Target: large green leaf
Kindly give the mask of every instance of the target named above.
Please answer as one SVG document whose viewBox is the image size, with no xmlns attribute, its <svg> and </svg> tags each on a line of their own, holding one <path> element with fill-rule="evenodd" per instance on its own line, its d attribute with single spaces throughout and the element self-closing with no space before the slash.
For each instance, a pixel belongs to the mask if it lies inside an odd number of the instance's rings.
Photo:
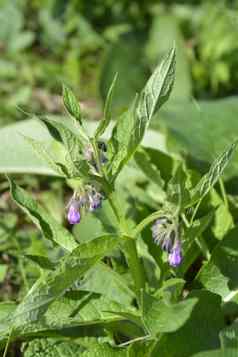
<svg viewBox="0 0 238 357">
<path fill-rule="evenodd" d="M 228 301 L 232 299 L 238 292 L 238 280 L 237 276 L 238 262 L 238 240 L 237 242 L 238 227 L 233 228 L 215 248 L 212 253 L 211 260 L 203 266 L 198 274 L 197 279 L 205 288 L 217 294 L 221 295 L 224 301 Z"/>
<path fill-rule="evenodd" d="M 48 212 L 34 200 L 28 192 L 18 186 L 14 181 L 9 178 L 11 194 L 13 199 L 21 208 L 25 212 L 29 215 L 32 220 L 42 231 L 45 237 L 46 238 L 53 241 L 61 246 L 66 250 L 71 251 L 78 246 L 71 233 L 67 230 L 51 216 L 49 212 Z"/>
<path fill-rule="evenodd" d="M 142 299 L 143 309 L 142 318 L 148 332 L 153 335 L 160 333 L 172 332 L 178 330 L 189 318 L 195 305 L 199 299 L 194 298 L 185 300 L 176 304 L 169 304 L 165 302 L 161 299 L 159 300 L 155 298 L 144 293 Z"/>
<path fill-rule="evenodd" d="M 84 290 L 101 294 L 113 301 L 119 302 L 121 304 L 129 305 L 135 296 L 128 286 L 125 279 L 120 275 L 114 271 L 105 264 L 99 263 L 92 269 L 86 274 L 84 279 L 80 285 L 80 290 Z"/>
<path fill-rule="evenodd" d="M 219 332 L 225 325 L 223 315 L 221 309 L 221 300 L 219 296 L 203 290 L 198 290 L 191 293 L 188 297 L 197 297 L 199 300 L 192 312 L 190 317 L 180 329 L 174 332 L 162 336 L 150 357 L 164 356 L 162 357 L 191 357 L 191 355 L 204 350 L 212 349 L 216 349 L 220 347 Z"/>
<path fill-rule="evenodd" d="M 46 311 L 49 305 L 55 300 L 64 294 L 69 287 L 71 287 L 74 282 L 79 279 L 102 258 L 113 250 L 118 243 L 117 237 L 113 236 L 102 236 L 88 243 L 82 244 L 71 253 L 63 258 L 61 262 L 58 266 L 55 271 L 51 271 L 46 275 L 37 280 L 21 303 L 20 303 L 15 311 L 6 322 L 8 326 L 14 326 L 14 328 L 19 328 L 22 326 L 33 323 L 38 321 Z M 4 331 L 6 328 L 3 324 Z"/>
</svg>

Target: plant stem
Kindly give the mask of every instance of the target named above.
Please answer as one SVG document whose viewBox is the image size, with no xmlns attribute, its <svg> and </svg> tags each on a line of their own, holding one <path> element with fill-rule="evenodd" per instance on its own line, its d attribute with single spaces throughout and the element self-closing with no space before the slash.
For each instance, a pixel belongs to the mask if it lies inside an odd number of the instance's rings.
<svg viewBox="0 0 238 357">
<path fill-rule="evenodd" d="M 123 239 L 122 242 L 122 250 L 124 251 L 128 265 L 134 281 L 136 293 L 139 301 L 140 293 L 141 289 L 145 288 L 145 276 L 144 272 L 143 267 L 139 258 L 136 246 L 136 242 L 134 238 L 130 234 L 126 220 L 125 216 L 122 211 L 120 204 L 115 193 L 111 188 L 107 182 L 106 182 L 104 186 L 110 204 L 119 224 L 119 225 Z"/>
</svg>

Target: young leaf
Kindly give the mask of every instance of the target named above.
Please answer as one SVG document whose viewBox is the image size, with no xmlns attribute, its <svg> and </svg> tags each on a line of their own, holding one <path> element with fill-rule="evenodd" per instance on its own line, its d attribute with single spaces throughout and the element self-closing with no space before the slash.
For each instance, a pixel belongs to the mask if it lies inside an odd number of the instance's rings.
<svg viewBox="0 0 238 357">
<path fill-rule="evenodd" d="M 45 237 L 46 238 L 53 241 L 61 246 L 66 250 L 71 251 L 78 246 L 72 235 L 62 226 L 41 206 L 23 189 L 18 186 L 12 179 L 8 177 L 10 185 L 10 189 L 13 200 L 18 204 L 23 211 L 27 213 L 32 220 L 42 231 Z"/>
<path fill-rule="evenodd" d="M 81 111 L 79 103 L 72 91 L 72 90 L 67 87 L 68 86 L 63 85 L 63 100 L 64 104 L 70 115 L 72 115 L 75 119 L 79 121 L 80 124 L 82 124 L 81 115 Z"/>
<path fill-rule="evenodd" d="M 162 62 L 156 69 L 150 78 L 139 96 L 137 96 L 128 111 L 122 115 L 119 119 L 113 131 L 110 143 L 110 149 L 112 153 L 110 172 L 110 176 L 114 179 L 117 175 L 122 167 L 131 157 L 144 137 L 145 131 L 148 126 L 151 119 L 156 110 L 160 108 L 163 103 L 167 100 L 172 89 L 175 73 L 175 48 L 172 48 Z"/>
<path fill-rule="evenodd" d="M 212 164 L 207 174 L 204 175 L 192 192 L 192 198 L 187 207 L 192 205 L 203 198 L 210 190 L 216 183 L 231 159 L 232 156 L 236 149 L 238 143 L 238 139 L 231 144 L 225 150 Z"/>
<path fill-rule="evenodd" d="M 100 122 L 96 130 L 95 137 L 96 139 L 100 137 L 100 135 L 102 135 L 108 126 L 112 118 L 112 102 L 114 91 L 115 86 L 117 79 L 118 74 L 116 72 L 116 74 L 113 79 L 112 83 L 110 87 L 106 98 L 104 112 L 104 117 Z"/>
</svg>

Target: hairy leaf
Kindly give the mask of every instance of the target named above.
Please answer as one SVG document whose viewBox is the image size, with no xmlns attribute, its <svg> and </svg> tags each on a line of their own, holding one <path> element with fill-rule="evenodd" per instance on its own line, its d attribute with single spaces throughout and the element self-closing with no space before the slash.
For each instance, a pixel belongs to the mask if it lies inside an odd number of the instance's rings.
<svg viewBox="0 0 238 357">
<path fill-rule="evenodd" d="M 148 331 L 153 335 L 160 333 L 171 332 L 178 330 L 189 318 L 192 312 L 192 311 L 198 300 L 196 298 L 188 299 L 178 303 L 174 304 L 168 304 L 162 300 L 157 299 L 144 293 L 142 302 L 143 306 L 143 315 L 142 315 L 144 323 Z"/>
<path fill-rule="evenodd" d="M 8 178 L 10 185 L 11 194 L 13 199 L 20 207 L 23 211 L 29 215 L 32 220 L 41 230 L 46 238 L 53 241 L 61 246 L 66 250 L 71 251 L 78 246 L 72 235 L 63 227 L 41 206 L 23 189 L 18 186 L 11 178 Z"/>
<path fill-rule="evenodd" d="M 117 237 L 111 235 L 100 237 L 88 243 L 82 244 L 71 253 L 64 257 L 55 271 L 51 271 L 45 276 L 37 280 L 26 296 L 17 308 L 15 312 L 11 317 L 10 322 L 16 327 L 37 321 L 45 312 L 50 304 L 56 299 L 63 295 L 69 287 L 71 287 L 74 282 L 79 279 L 101 259 L 113 249 L 115 248 L 118 243 Z"/>
<path fill-rule="evenodd" d="M 150 78 L 139 96 L 137 96 L 127 112 L 122 115 L 119 119 L 113 131 L 110 143 L 110 148 L 112 155 L 110 170 L 111 176 L 115 178 L 124 164 L 129 160 L 136 150 L 143 138 L 150 121 L 155 111 L 160 108 L 163 103 L 167 100 L 172 89 L 174 80 L 175 64 L 175 49 L 173 48 L 167 55 L 162 62 L 156 69 Z"/>
</svg>

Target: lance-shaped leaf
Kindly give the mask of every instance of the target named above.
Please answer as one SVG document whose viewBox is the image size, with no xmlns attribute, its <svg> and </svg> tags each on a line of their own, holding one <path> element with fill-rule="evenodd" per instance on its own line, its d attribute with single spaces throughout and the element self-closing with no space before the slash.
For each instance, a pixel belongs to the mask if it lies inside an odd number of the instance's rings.
<svg viewBox="0 0 238 357">
<path fill-rule="evenodd" d="M 63 227 L 41 206 L 23 189 L 18 186 L 12 179 L 8 178 L 10 185 L 11 194 L 14 201 L 21 207 L 23 211 L 27 213 L 35 224 L 40 228 L 46 238 L 53 241 L 61 246 L 66 250 L 71 251 L 78 246 L 78 245 L 74 239 L 73 235 L 69 234 L 71 233 Z"/>
<path fill-rule="evenodd" d="M 79 103 L 71 89 L 70 90 L 67 86 L 63 85 L 63 101 L 66 108 L 70 115 L 71 115 L 82 124 L 81 115 L 81 111 Z"/>
<path fill-rule="evenodd" d="M 224 170 L 231 159 L 233 154 L 236 149 L 238 143 L 238 139 L 232 143 L 232 144 L 228 146 L 222 154 L 217 158 L 215 160 L 212 164 L 208 172 L 204 175 L 192 192 L 192 197 L 191 201 L 187 204 L 187 207 L 192 205 L 203 198 L 210 190 L 216 183 L 221 176 Z"/>
<path fill-rule="evenodd" d="M 102 258 L 113 250 L 118 245 L 118 240 L 116 236 L 110 235 L 103 236 L 87 243 L 82 244 L 69 254 L 63 258 L 61 262 L 55 271 L 51 271 L 46 275 L 37 280 L 26 296 L 17 308 L 16 310 L 10 317 L 9 323 L 16 327 L 22 326 L 37 321 L 46 311 L 49 305 L 56 299 L 60 297 L 65 293 L 67 289 L 71 287 L 74 282 L 79 279 Z"/>
<path fill-rule="evenodd" d="M 160 108 L 161 106 L 168 98 L 173 86 L 175 74 L 175 48 L 172 48 L 159 66 L 157 67 L 139 96 L 137 96 L 128 111 L 122 115 L 119 119 L 113 131 L 111 140 L 110 141 L 110 149 L 112 153 L 111 165 L 109 170 L 110 174 L 113 178 L 117 175 L 122 167 L 130 158 L 133 155 L 143 138 L 145 131 L 148 126 L 151 119 L 156 110 Z"/>
<path fill-rule="evenodd" d="M 108 126 L 112 118 L 112 102 L 114 91 L 115 86 L 118 74 L 116 72 L 116 74 L 113 79 L 112 83 L 110 87 L 106 98 L 104 110 L 104 116 L 102 120 L 100 122 L 96 130 L 95 136 L 96 140 L 100 135 L 102 135 Z"/>
</svg>

